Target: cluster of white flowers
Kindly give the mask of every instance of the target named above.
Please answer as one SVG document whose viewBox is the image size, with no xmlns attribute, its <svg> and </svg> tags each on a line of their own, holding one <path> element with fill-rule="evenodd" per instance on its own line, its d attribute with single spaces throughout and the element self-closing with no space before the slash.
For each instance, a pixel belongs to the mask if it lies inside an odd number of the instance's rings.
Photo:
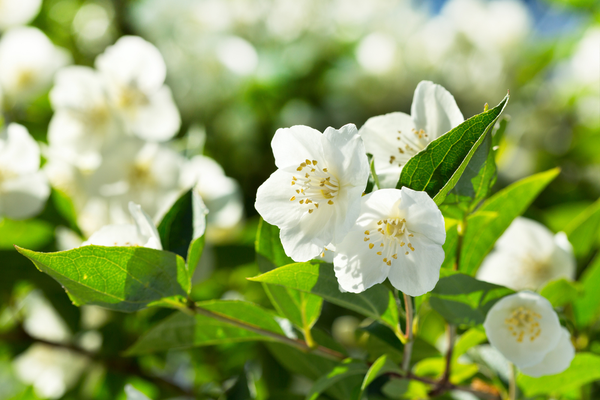
<svg viewBox="0 0 600 400">
<path fill-rule="evenodd" d="M 524 374 L 535 377 L 560 373 L 570 365 L 575 353 L 569 331 L 560 325 L 558 317 L 549 301 L 536 293 L 525 291 L 504 297 L 493 306 L 488 313 L 484 325 L 489 342 L 509 360 L 517 366 Z"/>
<path fill-rule="evenodd" d="M 452 96 L 441 86 L 425 81 L 418 84 L 413 105 L 413 119 L 406 114 L 396 113 L 373 118 L 359 131 L 351 123 L 338 130 L 328 127 L 323 134 L 306 126 L 278 129 L 272 141 L 275 163 L 278 168 L 258 190 L 255 207 L 265 220 L 281 229 L 280 239 L 286 252 L 295 261 L 306 261 L 324 254 L 325 249 L 335 252 L 333 262 L 336 276 L 342 289 L 349 292 L 361 292 L 388 278 L 395 287 L 407 294 L 417 296 L 432 290 L 439 278 L 439 270 L 444 258 L 442 246 L 445 240 L 444 219 L 436 204 L 425 192 L 417 192 L 407 188 L 378 190 L 363 197 L 369 174 L 369 168 L 366 152 L 372 147 L 378 170 L 388 174 L 389 186 L 394 186 L 404 165 L 410 156 L 423 149 L 429 141 L 441 135 L 464 120 Z M 397 162 L 390 161 L 389 144 L 395 140 L 400 141 L 392 148 L 408 155 Z M 393 163 L 395 169 L 386 168 Z M 381 125 L 373 121 L 385 121 Z"/>
</svg>

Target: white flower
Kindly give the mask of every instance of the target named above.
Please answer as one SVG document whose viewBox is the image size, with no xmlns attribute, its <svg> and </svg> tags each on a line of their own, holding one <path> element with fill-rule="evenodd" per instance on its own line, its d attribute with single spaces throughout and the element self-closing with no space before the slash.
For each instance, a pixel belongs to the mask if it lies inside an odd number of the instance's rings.
<svg viewBox="0 0 600 400">
<path fill-rule="evenodd" d="M 198 155 L 189 160 L 183 168 L 182 175 L 183 187 L 189 187 L 194 186 L 195 191 L 200 195 L 209 211 L 207 218 L 207 238 L 212 241 L 224 240 L 230 235 L 231 231 L 239 225 L 244 215 L 241 191 L 237 182 L 233 179 L 226 176 L 222 168 L 216 161 L 204 156 Z"/>
<path fill-rule="evenodd" d="M 134 221 L 134 224 L 113 225 L 108 225 L 103 227 L 98 231 L 91 235 L 89 239 L 81 245 L 123 246 L 140 246 L 162 250 L 162 247 L 157 229 L 149 216 L 144 212 L 140 206 L 130 201 L 129 206 L 130 214 Z"/>
<path fill-rule="evenodd" d="M 439 278 L 439 271 L 444 258 L 442 245 L 445 241 L 445 230 L 443 216 L 433 200 L 424 192 L 418 192 L 404 187 L 400 190 L 394 189 L 382 189 L 362 197 L 360 216 L 343 241 L 335 245 L 334 270 L 340 286 L 346 291 L 358 293 L 388 278 L 394 287 L 411 296 L 418 296 L 430 291 L 434 288 Z"/>
<path fill-rule="evenodd" d="M 522 290 L 526 289 L 535 290 L 542 288 L 548 282 L 562 277 L 573 280 L 575 276 L 576 263 L 571 245 L 563 232 L 553 235 L 551 231 L 538 222 L 525 218 L 516 218 L 496 243 L 495 248 L 486 258 L 477 273 L 477 279 L 505 286 L 515 290 Z"/>
<path fill-rule="evenodd" d="M 39 170 L 40 162 L 40 151 L 38 145 L 28 132 L 26 128 L 14 123 L 10 123 L 6 130 L 0 133 L 0 217 L 4 216 L 14 219 L 20 219 L 32 217 L 41 211 L 50 193 L 50 188 L 44 174 Z"/>
<path fill-rule="evenodd" d="M 542 360 L 542 361 L 534 365 L 527 367 L 521 367 L 520 369 L 523 374 L 534 377 L 538 377 L 546 375 L 554 375 L 562 372 L 568 368 L 575 355 L 575 350 L 571 340 L 571 336 L 569 332 L 566 328 L 562 327 L 560 337 L 558 342 L 554 349 L 548 352 Z"/>
<path fill-rule="evenodd" d="M 114 107 L 118 111 L 132 133 L 145 140 L 158 141 L 165 141 L 172 138 L 179 130 L 181 121 L 179 113 L 173 101 L 170 89 L 164 85 L 166 74 L 166 67 L 160 52 L 150 43 L 139 37 L 131 36 L 124 36 L 97 58 L 95 63 L 97 68 L 106 80 L 109 97 Z"/>
<path fill-rule="evenodd" d="M 149 398 L 141 392 L 134 388 L 131 384 L 127 384 L 125 387 L 125 391 L 127 398 L 126 400 L 152 400 Z"/>
<path fill-rule="evenodd" d="M 381 187 L 389 188 L 396 187 L 402 168 L 412 156 L 424 149 L 429 143 L 463 122 L 464 118 L 451 94 L 441 86 L 428 81 L 421 81 L 415 91 L 410 115 L 400 112 L 396 112 L 369 118 L 359 131 L 364 140 L 366 151 L 374 155 L 375 168 L 378 175 Z"/>
<path fill-rule="evenodd" d="M 24 25 L 31 21 L 38 13 L 41 6 L 42 0 L 0 0 L 0 30 L 4 30 L 10 27 L 20 25 Z"/>
<path fill-rule="evenodd" d="M 549 301 L 536 293 L 526 291 L 507 296 L 498 301 L 489 311 L 483 325 L 485 329 L 489 342 L 509 360 L 521 369 L 534 366 L 542 362 L 547 355 L 558 346 L 562 333 L 558 317 Z"/>
<path fill-rule="evenodd" d="M 17 27 L 6 32 L 0 41 L 0 83 L 6 96 L 16 101 L 27 99 L 43 92 L 50 84 L 55 71 L 67 63 L 69 58 L 65 50 L 55 47 L 52 43 L 40 30 L 30 27 Z"/>
<path fill-rule="evenodd" d="M 354 125 L 348 124 L 338 130 L 328 127 L 322 135 L 319 131 L 306 126 L 296 126 L 277 130 L 271 144 L 278 169 L 258 189 L 255 206 L 260 215 L 269 223 L 277 226 L 281 229 L 280 236 L 286 254 L 297 261 L 306 261 L 322 253 L 326 245 L 342 240 L 358 216 L 361 195 L 366 186 L 369 172 L 368 162 L 362 141 Z"/>
</svg>

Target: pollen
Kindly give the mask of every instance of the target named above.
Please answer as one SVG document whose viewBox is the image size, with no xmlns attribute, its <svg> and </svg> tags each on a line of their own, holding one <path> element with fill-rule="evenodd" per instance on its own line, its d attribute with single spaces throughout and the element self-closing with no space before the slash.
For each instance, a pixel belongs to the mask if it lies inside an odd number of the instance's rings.
<svg viewBox="0 0 600 400">
<path fill-rule="evenodd" d="M 408 243 L 408 247 L 409 247 L 411 251 L 415 251 L 415 250 L 411 243 Z"/>
<path fill-rule="evenodd" d="M 374 245 L 373 243 L 369 243 L 369 249 L 373 249 Z"/>
<path fill-rule="evenodd" d="M 323 172 L 328 172 L 327 168 L 323 168 Z"/>
<path fill-rule="evenodd" d="M 382 253 L 383 252 L 379 251 L 375 254 L 380 255 L 382 255 Z"/>
<path fill-rule="evenodd" d="M 367 237 L 365 237 L 364 240 L 365 242 L 371 240 Z"/>
<path fill-rule="evenodd" d="M 331 200 L 329 200 L 328 203 L 329 205 L 333 205 L 335 203 Z"/>
<path fill-rule="evenodd" d="M 308 210 L 309 214 L 313 212 L 314 210 L 315 209 L 310 209 Z"/>
<path fill-rule="evenodd" d="M 366 235 L 370 235 L 370 234 L 369 230 L 367 230 L 363 233 Z"/>
<path fill-rule="evenodd" d="M 297 197 L 293 196 L 290 198 L 290 201 L 294 201 L 296 198 Z"/>
<path fill-rule="evenodd" d="M 522 343 L 527 336 L 532 343 L 541 333 L 541 327 L 539 321 L 542 317 L 536 312 L 521 306 L 512 311 L 510 317 L 505 319 L 505 322 L 508 326 L 509 330 L 518 343 Z"/>
</svg>

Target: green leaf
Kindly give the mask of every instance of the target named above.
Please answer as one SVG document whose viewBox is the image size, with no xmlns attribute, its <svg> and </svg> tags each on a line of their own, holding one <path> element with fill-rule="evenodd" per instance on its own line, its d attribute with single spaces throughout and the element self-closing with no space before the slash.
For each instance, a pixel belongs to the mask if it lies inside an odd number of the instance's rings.
<svg viewBox="0 0 600 400">
<path fill-rule="evenodd" d="M 559 278 L 559 279 L 552 281 L 545 285 L 540 292 L 542 296 L 549 300 L 553 307 L 561 307 L 576 300 L 583 291 L 583 288 L 576 282 L 570 281 L 564 278 Z"/>
<path fill-rule="evenodd" d="M 71 199 L 67 194 L 62 191 L 52 187 L 51 194 L 51 198 L 54 205 L 59 214 L 69 223 L 69 227 L 77 233 L 81 234 L 80 230 L 77 223 L 77 215 L 74 204 Z"/>
<path fill-rule="evenodd" d="M 517 379 L 517 384 L 524 392 L 527 397 L 531 397 L 543 394 L 558 394 L 567 392 L 571 390 L 576 389 L 586 384 L 600 379 L 600 356 L 590 353 L 577 353 L 569 366 L 566 370 L 559 374 L 552 375 L 535 378 L 520 374 Z"/>
<path fill-rule="evenodd" d="M 583 294 L 573 303 L 574 307 L 575 321 L 579 327 L 585 327 L 592 323 L 600 314 L 600 297 L 598 294 L 598 288 L 600 288 L 600 254 L 598 254 L 584 271 L 580 280 L 583 287 Z"/>
<path fill-rule="evenodd" d="M 371 366 L 367 372 L 364 378 L 361 386 L 361 390 L 364 391 L 375 379 L 384 374 L 391 372 L 402 374 L 403 372 L 389 357 L 388 355 L 384 354 L 377 359 Z"/>
<path fill-rule="evenodd" d="M 316 381 L 307 395 L 305 400 L 316 400 L 322 392 L 334 384 L 352 377 L 359 375 L 363 375 L 367 372 L 368 368 L 364 363 L 350 359 L 346 359 L 341 363 L 333 368 L 330 372 L 320 378 Z"/>
<path fill-rule="evenodd" d="M 580 257 L 584 256 L 590 253 L 595 245 L 597 245 L 600 234 L 600 198 L 566 226 L 565 231 L 572 245 L 575 256 Z"/>
<path fill-rule="evenodd" d="M 441 378 L 445 369 L 446 361 L 442 356 L 437 358 L 431 358 L 420 361 L 413 368 L 415 375 L 422 376 L 429 376 L 437 378 Z M 452 364 L 450 382 L 454 384 L 458 384 L 470 378 L 480 370 L 477 365 L 472 363 L 466 364 L 455 362 Z"/>
<path fill-rule="evenodd" d="M 39 270 L 48 274 L 63 286 L 75 305 L 92 304 L 118 311 L 131 312 L 153 305 L 165 305 L 171 302 L 185 299 L 190 289 L 190 278 L 182 258 L 172 253 L 141 247 L 107 247 L 94 245 L 80 247 L 72 250 L 52 253 L 42 253 L 16 247 L 20 253 L 30 259 Z"/>
<path fill-rule="evenodd" d="M 287 318 L 296 326 L 303 331 L 305 335 L 310 333 L 311 328 L 317 320 L 320 315 L 323 301 L 321 297 L 308 293 L 280 286 L 263 283 L 263 286 L 273 305 L 277 309 L 279 313 Z M 295 262 L 285 254 L 284 250 L 279 238 L 279 229 L 275 226 L 269 224 L 261 219 L 258 229 L 255 247 L 256 247 L 257 261 L 261 272 L 267 272 L 284 265 Z"/>
<path fill-rule="evenodd" d="M 515 218 L 523 213 L 544 188 L 559 174 L 560 170 L 557 168 L 533 175 L 510 185 L 485 201 L 477 211 L 468 217 L 459 266 L 460 271 L 469 274 L 474 274 L 487 254 L 491 251 L 495 243 Z M 497 213 L 494 218 L 490 218 L 491 213 Z"/>
<path fill-rule="evenodd" d="M 157 228 L 163 248 L 164 249 L 175 253 L 187 259 L 191 275 L 198 264 L 204 245 L 205 215 L 206 208 L 198 194 L 191 188 L 178 199 L 164 216 Z"/>
<path fill-rule="evenodd" d="M 436 286 L 430 294 L 429 300 L 431 307 L 443 316 L 449 323 L 459 325 L 475 326 L 483 323 L 490 308 L 501 298 L 515 292 L 507 288 L 497 285 L 477 280 L 467 275 L 446 270 L 441 270 L 441 277 Z"/>
<path fill-rule="evenodd" d="M 449 218 L 445 218 L 446 226 L 446 239 L 442 247 L 444 251 L 445 257 L 441 267 L 443 269 L 453 269 L 456 262 L 456 255 L 458 244 L 459 237 L 458 232 L 459 221 L 454 219 Z"/>
<path fill-rule="evenodd" d="M 403 168 L 397 187 L 405 186 L 414 190 L 425 191 L 435 200 L 438 205 L 442 203 L 449 191 L 456 185 L 477 149 L 503 110 L 507 103 L 509 96 L 507 95 L 495 108 L 472 117 L 430 143 L 425 149 L 411 158 Z"/>
<path fill-rule="evenodd" d="M 455 343 L 452 355 L 454 361 L 456 361 L 459 357 L 467 352 L 471 348 L 486 341 L 487 337 L 484 330 L 479 327 L 475 327 L 468 330 L 461 335 Z"/>
<path fill-rule="evenodd" d="M 394 332 L 398 332 L 398 314 L 395 300 L 393 294 L 384 285 L 377 285 L 359 294 L 341 292 L 331 264 L 322 263 L 315 261 L 291 264 L 276 269 L 253 278 L 248 278 L 249 280 L 274 284 L 314 294 L 321 297 L 330 302 L 355 311 L 369 317 L 379 320 L 391 328 Z"/>
<path fill-rule="evenodd" d="M 24 220 L 12 220 L 5 218 L 0 220 L 0 249 L 14 249 L 14 245 L 29 248 L 40 248 L 47 244 L 52 240 L 54 232 L 52 225 L 44 221 L 34 219 Z"/>
<path fill-rule="evenodd" d="M 196 303 L 197 307 L 207 310 L 231 320 L 233 323 L 228 323 L 202 314 L 190 315 L 179 312 L 173 314 L 152 328 L 131 347 L 127 351 L 127 355 L 136 355 L 169 350 L 245 341 L 274 341 L 272 337 L 231 324 L 238 322 L 277 334 L 284 335 L 283 331 L 270 312 L 249 302 L 239 301 L 213 300 Z"/>
</svg>

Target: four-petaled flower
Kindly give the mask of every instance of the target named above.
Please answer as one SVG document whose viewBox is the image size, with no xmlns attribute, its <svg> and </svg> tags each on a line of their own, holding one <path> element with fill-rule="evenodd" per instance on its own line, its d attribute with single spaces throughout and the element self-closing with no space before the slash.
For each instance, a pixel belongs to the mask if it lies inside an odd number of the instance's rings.
<svg viewBox="0 0 600 400">
<path fill-rule="evenodd" d="M 319 131 L 306 126 L 296 126 L 280 129 L 276 132 L 272 142 L 275 163 L 278 168 L 258 189 L 255 207 L 267 223 L 278 226 L 281 230 L 280 236 L 285 252 L 295 261 L 307 261 L 321 254 L 329 243 L 341 241 L 355 221 L 359 213 L 361 195 L 366 186 L 369 173 L 369 168 L 364 146 L 355 126 L 349 123 L 338 130 L 328 127 L 322 135 Z"/>
<path fill-rule="evenodd" d="M 405 187 L 400 190 L 394 189 L 382 189 L 362 197 L 360 216 L 344 240 L 336 245 L 334 263 L 335 274 L 341 287 L 348 292 L 361 292 L 388 278 L 394 287 L 411 296 L 419 296 L 433 289 L 439 278 L 439 271 L 444 258 L 442 245 L 445 241 L 445 230 L 443 216 L 433 200 L 424 192 L 414 191 Z"/>
</svg>

